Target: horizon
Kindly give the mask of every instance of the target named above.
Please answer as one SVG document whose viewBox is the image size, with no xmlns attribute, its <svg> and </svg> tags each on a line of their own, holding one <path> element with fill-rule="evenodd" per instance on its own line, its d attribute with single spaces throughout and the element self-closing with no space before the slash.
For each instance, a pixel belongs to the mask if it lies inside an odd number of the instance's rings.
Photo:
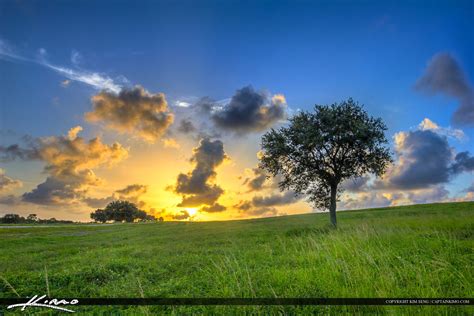
<svg viewBox="0 0 474 316">
<path fill-rule="evenodd" d="M 369 115 L 382 118 L 388 128 L 386 134 L 395 161 L 381 180 L 369 175 L 344 183 L 338 211 L 474 200 L 474 38 L 473 1 L 379 3 L 375 1 L 343 3 L 319 2 L 254 2 L 250 3 L 205 1 L 199 2 L 139 1 L 136 7 L 120 1 L 111 6 L 105 2 L 54 2 L 50 7 L 34 2 L 3 1 L 0 5 L 0 172 L 0 215 L 15 213 L 25 216 L 35 212 L 39 217 L 89 221 L 89 213 L 116 199 L 129 200 L 150 214 L 170 220 L 209 221 L 235 220 L 311 213 L 315 211 L 308 201 L 290 191 L 278 191 L 278 178 L 269 178 L 257 167 L 261 136 L 272 128 L 278 129 L 286 124 L 288 118 L 300 111 L 311 111 L 315 104 L 331 104 L 352 98 L 364 106 Z"/>
<path fill-rule="evenodd" d="M 393 209 L 404 209 L 405 207 L 422 206 L 439 205 L 443 204 L 462 203 L 473 203 L 474 201 L 467 200 L 465 201 L 454 201 L 435 202 L 411 204 L 407 204 L 391 206 L 348 209 L 338 209 L 337 212 L 346 212 L 369 211 Z M 225 220 L 218 219 L 214 219 L 195 221 L 191 218 L 187 219 L 183 222 L 193 222 L 199 223 L 216 222 L 239 221 L 248 221 L 262 219 L 268 219 L 285 217 L 292 216 L 310 215 L 327 214 L 327 211 L 318 211 L 279 215 L 260 217 L 246 218 L 224 219 Z M 72 224 L 95 224 L 99 225 L 104 224 L 129 224 L 146 223 L 151 224 L 154 222 L 143 221 L 133 222 L 129 223 L 124 221 L 120 222 L 114 221 L 108 221 L 104 223 L 98 223 L 91 219 L 88 221 L 71 221 L 66 218 L 61 219 L 55 218 L 57 220 L 61 222 L 64 221 L 68 221 Z M 11 226 L 18 227 L 19 223 L 10 224 L 0 223 L 0 226 Z M 168 222 L 182 222 L 184 220 L 175 219 L 165 220 Z M 52 218 L 39 218 L 39 220 L 49 220 Z M 10 214 L 16 214 L 14 213 L 7 213 Z M 6 215 L 6 213 L 2 215 Z"/>
</svg>

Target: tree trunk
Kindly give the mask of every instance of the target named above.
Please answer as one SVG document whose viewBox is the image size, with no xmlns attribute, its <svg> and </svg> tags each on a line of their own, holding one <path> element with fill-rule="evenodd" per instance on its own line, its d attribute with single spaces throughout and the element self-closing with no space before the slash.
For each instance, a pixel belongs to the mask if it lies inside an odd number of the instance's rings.
<svg viewBox="0 0 474 316">
<path fill-rule="evenodd" d="M 331 223 L 334 227 L 335 228 L 337 227 L 336 212 L 336 203 L 337 189 L 337 185 L 331 185 L 331 194 L 330 207 L 329 209 L 330 213 L 330 217 Z"/>
</svg>

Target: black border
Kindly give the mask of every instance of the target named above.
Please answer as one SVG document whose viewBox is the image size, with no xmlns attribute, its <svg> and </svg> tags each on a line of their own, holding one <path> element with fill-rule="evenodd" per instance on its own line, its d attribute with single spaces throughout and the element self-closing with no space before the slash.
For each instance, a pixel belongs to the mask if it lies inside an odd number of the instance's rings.
<svg viewBox="0 0 474 316">
<path fill-rule="evenodd" d="M 57 305 L 62 307 L 83 306 L 96 306 L 115 305 L 119 306 L 132 305 L 180 305 L 184 306 L 209 305 L 312 305 L 474 305 L 474 298 L 57 298 L 58 301 L 63 299 L 69 302 L 73 300 L 78 300 L 78 303 L 73 305 Z M 0 305 L 9 305 L 27 303 L 31 298 L 0 298 Z"/>
</svg>

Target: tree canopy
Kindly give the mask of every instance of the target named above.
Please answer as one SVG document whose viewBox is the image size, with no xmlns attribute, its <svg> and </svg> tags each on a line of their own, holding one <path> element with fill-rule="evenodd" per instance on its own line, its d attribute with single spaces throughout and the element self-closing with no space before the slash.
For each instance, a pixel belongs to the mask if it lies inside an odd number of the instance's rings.
<svg viewBox="0 0 474 316">
<path fill-rule="evenodd" d="M 339 185 L 344 179 L 357 178 L 367 173 L 382 176 L 391 160 L 390 152 L 387 146 L 388 141 L 385 136 L 386 126 L 381 119 L 369 116 L 362 106 L 351 99 L 330 105 L 316 105 L 313 112 L 301 111 L 289 119 L 289 125 L 283 127 L 278 130 L 272 129 L 262 137 L 262 153 L 259 166 L 269 172 L 274 176 L 281 175 L 283 180 L 279 184 L 281 190 L 289 189 L 293 190 L 298 194 L 306 194 L 315 207 L 321 209 L 329 209 L 331 216 L 331 223 L 336 227 L 336 202 L 341 191 Z"/>
<path fill-rule="evenodd" d="M 136 205 L 128 201 L 118 200 L 109 203 L 104 209 L 98 209 L 90 214 L 91 219 L 97 222 L 101 222 L 103 223 L 109 221 L 124 222 L 133 222 L 136 220 L 156 220 L 152 215 L 148 215 L 145 211 L 138 209 Z"/>
</svg>

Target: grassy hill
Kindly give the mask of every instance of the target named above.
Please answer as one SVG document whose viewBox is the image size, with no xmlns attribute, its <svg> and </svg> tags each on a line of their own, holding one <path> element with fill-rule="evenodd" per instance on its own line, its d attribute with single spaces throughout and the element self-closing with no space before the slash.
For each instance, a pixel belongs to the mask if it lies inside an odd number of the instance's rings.
<svg viewBox="0 0 474 316">
<path fill-rule="evenodd" d="M 52 297 L 295 297 L 474 297 L 473 261 L 474 202 L 420 205 L 391 208 L 338 212 L 339 227 L 336 231 L 328 227 L 328 214 L 311 214 L 252 220 L 217 222 L 171 222 L 142 224 L 88 225 L 0 229 L 0 297 L 27 296 L 46 293 L 46 266 L 49 290 Z M 149 307 L 77 307 L 73 309 L 100 312 L 121 311 L 125 314 L 152 314 L 159 311 L 180 314 L 211 312 L 220 314 L 321 312 L 337 314 L 342 311 L 400 314 L 412 313 L 429 314 L 473 314 L 473 307 L 432 306 L 404 306 L 388 307 L 378 306 L 260 307 L 256 306 L 238 307 Z"/>
</svg>

